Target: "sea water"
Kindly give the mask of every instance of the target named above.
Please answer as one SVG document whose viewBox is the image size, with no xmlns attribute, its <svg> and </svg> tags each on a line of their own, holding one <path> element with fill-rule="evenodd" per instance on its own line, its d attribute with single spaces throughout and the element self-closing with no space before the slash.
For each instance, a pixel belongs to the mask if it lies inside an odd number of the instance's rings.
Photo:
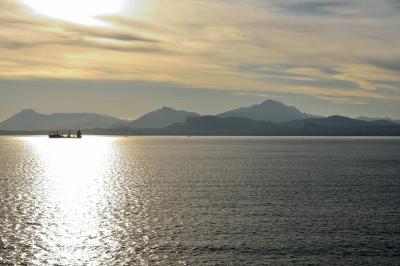
<svg viewBox="0 0 400 266">
<path fill-rule="evenodd" d="M 297 265 L 400 265 L 400 138 L 257 137 L 114 137 L 84 136 L 83 139 L 49 139 L 45 137 L 0 137 L 0 264 L 53 265 Z"/>
</svg>

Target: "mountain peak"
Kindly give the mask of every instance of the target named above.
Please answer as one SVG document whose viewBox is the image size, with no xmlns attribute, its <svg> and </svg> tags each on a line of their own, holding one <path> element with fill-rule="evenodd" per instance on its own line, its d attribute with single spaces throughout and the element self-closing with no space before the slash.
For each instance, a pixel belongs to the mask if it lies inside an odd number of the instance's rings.
<svg viewBox="0 0 400 266">
<path fill-rule="evenodd" d="M 299 111 L 296 107 L 288 106 L 281 102 L 269 99 L 265 101 L 260 104 L 247 107 L 238 108 L 218 115 L 220 117 L 241 117 L 255 120 L 259 120 L 275 122 L 284 122 L 301 119 L 312 118 L 316 116 L 310 115 Z"/>
<path fill-rule="evenodd" d="M 184 122 L 187 117 L 198 116 L 200 114 L 180 110 L 176 110 L 169 107 L 163 106 L 162 108 L 152 112 L 148 113 L 137 119 L 129 123 L 127 127 L 134 128 L 160 128 L 168 126 L 177 123 Z"/>
<path fill-rule="evenodd" d="M 353 119 L 340 115 L 333 115 L 326 118 L 330 119 L 343 120 L 351 120 Z"/>
<path fill-rule="evenodd" d="M 37 114 L 39 113 L 32 109 L 25 109 L 20 112 L 18 113 L 21 114 Z"/>
<path fill-rule="evenodd" d="M 272 105 L 270 104 L 279 105 L 285 105 L 281 102 L 270 99 L 268 99 L 261 103 L 261 105 Z"/>
<path fill-rule="evenodd" d="M 164 106 L 159 110 L 164 111 L 177 111 L 175 109 L 165 106 Z"/>
</svg>

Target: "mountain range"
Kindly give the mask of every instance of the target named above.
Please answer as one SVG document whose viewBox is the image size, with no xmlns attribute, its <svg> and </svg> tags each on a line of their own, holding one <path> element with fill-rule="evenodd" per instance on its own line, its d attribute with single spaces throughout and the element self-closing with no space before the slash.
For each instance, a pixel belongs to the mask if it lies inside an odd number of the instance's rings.
<svg viewBox="0 0 400 266">
<path fill-rule="evenodd" d="M 340 116 L 335 116 L 320 118 L 311 118 L 277 123 L 273 122 L 261 121 L 246 118 L 234 117 L 223 118 L 212 116 L 203 116 L 201 117 L 190 117 L 183 123 L 177 123 L 165 128 L 160 133 L 171 135 L 303 135 L 328 135 L 332 136 L 357 135 L 365 136 L 374 135 L 383 136 L 381 135 L 396 136 L 400 136 L 400 125 L 389 121 L 363 121 Z"/>
<path fill-rule="evenodd" d="M 400 124 L 390 119 L 375 119 L 364 117 L 353 119 L 342 116 L 321 117 L 316 115 L 304 113 L 292 106 L 288 106 L 280 102 L 268 100 L 260 104 L 247 107 L 242 107 L 212 116 L 202 116 L 197 113 L 177 110 L 167 107 L 163 107 L 155 111 L 146 114 L 133 121 L 124 120 L 109 116 L 89 113 L 79 113 L 71 114 L 59 113 L 47 115 L 38 113 L 33 110 L 25 110 L 0 123 L 0 134 L 15 133 L 24 131 L 28 132 L 37 131 L 41 133 L 50 130 L 67 130 L 84 129 L 86 133 L 95 134 L 153 135 L 391 135 L 389 136 L 400 135 Z"/>
<path fill-rule="evenodd" d="M 184 111 L 180 111 L 167 107 L 162 107 L 161 109 L 148 113 L 139 118 L 124 125 L 125 126 L 131 128 L 161 128 L 166 127 L 175 123 L 181 122 L 185 121 L 187 117 L 194 117 L 201 116 L 197 113 Z"/>
<path fill-rule="evenodd" d="M 123 124 L 129 122 L 127 121 L 106 115 L 102 115 L 91 113 L 56 113 L 48 115 L 39 113 L 31 109 L 27 109 L 20 112 L 0 123 L 0 130 L 17 131 L 53 130 L 64 130 L 84 128 L 87 129 L 100 127 L 105 128 L 117 124 Z"/>
</svg>

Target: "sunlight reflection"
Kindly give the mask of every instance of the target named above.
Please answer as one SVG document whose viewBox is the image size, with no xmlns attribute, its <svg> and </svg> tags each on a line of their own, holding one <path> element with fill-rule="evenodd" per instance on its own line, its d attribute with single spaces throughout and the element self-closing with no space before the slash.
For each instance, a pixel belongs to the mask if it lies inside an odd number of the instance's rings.
<svg viewBox="0 0 400 266">
<path fill-rule="evenodd" d="M 111 238 L 105 238 L 111 235 L 107 230 L 107 226 L 101 226 L 102 218 L 102 212 L 107 206 L 107 190 L 112 187 L 110 175 L 106 175 L 110 166 L 109 160 L 113 156 L 114 142 L 115 138 L 101 137 L 86 137 L 80 140 L 72 139 L 64 139 L 50 140 L 46 138 L 33 137 L 24 139 L 31 144 L 38 155 L 45 170 L 42 190 L 46 193 L 45 206 L 41 206 L 45 212 L 43 219 L 40 223 L 46 228 L 51 228 L 51 232 L 44 232 L 43 245 L 47 247 L 43 252 L 49 254 L 48 250 L 54 252 L 54 262 L 62 261 L 66 263 L 79 261 L 85 262 L 95 255 L 97 260 L 101 259 L 96 252 L 96 247 L 105 244 L 113 246 L 119 245 Z"/>
</svg>

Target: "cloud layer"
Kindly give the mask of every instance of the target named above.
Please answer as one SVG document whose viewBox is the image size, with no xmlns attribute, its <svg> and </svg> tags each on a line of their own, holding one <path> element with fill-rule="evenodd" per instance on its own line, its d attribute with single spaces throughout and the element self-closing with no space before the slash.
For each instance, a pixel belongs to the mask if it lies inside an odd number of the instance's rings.
<svg viewBox="0 0 400 266">
<path fill-rule="evenodd" d="M 242 93 L 283 93 L 305 95 L 336 103 L 368 104 L 372 101 L 400 101 L 400 0 L 365 1 L 347 0 L 310 1 L 306 0 L 269 1 L 253 0 L 246 1 L 202 0 L 187 0 L 183 1 L 163 0 L 143 1 L 140 13 L 134 11 L 133 0 L 128 1 L 124 12 L 96 18 L 102 22 L 101 26 L 85 26 L 42 16 L 33 12 L 16 0 L 3 0 L 0 4 L 0 79 L 42 79 L 137 80 L 179 84 L 184 87 L 226 90 Z"/>
</svg>

